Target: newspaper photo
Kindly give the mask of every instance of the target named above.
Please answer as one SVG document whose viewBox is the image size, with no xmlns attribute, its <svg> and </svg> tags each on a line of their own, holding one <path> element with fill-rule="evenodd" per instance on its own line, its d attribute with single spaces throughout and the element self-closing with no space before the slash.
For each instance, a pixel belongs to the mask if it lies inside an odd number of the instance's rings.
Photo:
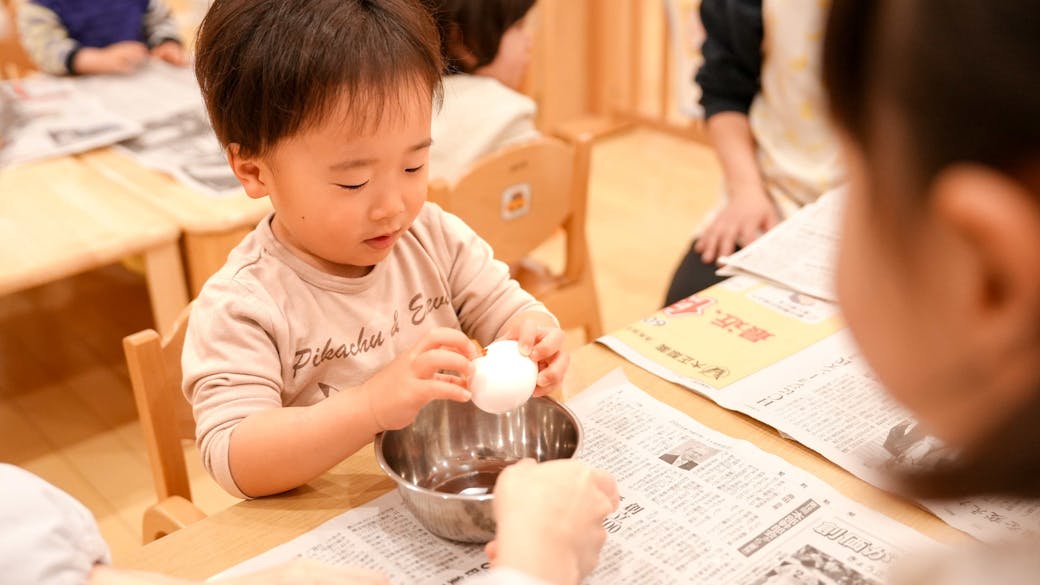
<svg viewBox="0 0 1040 585">
<path fill-rule="evenodd" d="M 169 174 L 182 183 L 201 193 L 217 196 L 241 193 L 241 186 L 231 170 L 224 152 L 211 127 L 192 68 L 178 67 L 154 60 L 131 75 L 107 75 L 78 77 L 76 82 L 83 91 L 96 97 L 111 108 L 131 118 L 141 126 L 141 135 L 116 145 L 118 150 L 143 165 Z"/>
<path fill-rule="evenodd" d="M 604 522 L 609 536 L 596 571 L 585 582 L 593 584 L 669 584 L 689 582 L 749 585 L 792 583 L 881 585 L 894 562 L 907 553 L 939 547 L 934 541 L 909 528 L 853 502 L 808 473 L 747 443 L 726 437 L 648 396 L 616 370 L 569 402 L 586 430 L 581 458 L 616 475 L 622 499 L 618 510 Z M 222 573 L 222 577 L 252 572 L 302 556 L 334 564 L 363 566 L 383 571 L 395 583 L 456 584 L 490 568 L 481 546 L 456 544 L 431 535 L 411 516 L 396 491 L 343 514 L 304 535 Z"/>
<path fill-rule="evenodd" d="M 834 290 L 836 261 L 845 196 L 843 188 L 824 193 L 817 201 L 805 206 L 752 243 L 731 255 L 719 259 L 724 266 L 717 273 L 727 276 L 748 274 L 801 293 L 832 302 L 838 301 Z"/>
<path fill-rule="evenodd" d="M 108 109 L 100 100 L 82 91 L 69 80 L 43 76 L 0 82 L 0 109 L 2 113 L 2 134 L 0 138 L 0 167 L 74 154 L 109 145 L 137 135 L 141 132 L 141 127 L 133 120 Z"/>
</svg>

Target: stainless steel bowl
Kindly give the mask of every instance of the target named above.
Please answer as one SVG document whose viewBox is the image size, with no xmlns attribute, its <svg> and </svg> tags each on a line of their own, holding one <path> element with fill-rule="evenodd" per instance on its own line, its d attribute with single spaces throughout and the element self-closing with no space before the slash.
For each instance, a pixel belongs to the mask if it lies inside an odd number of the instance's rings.
<svg viewBox="0 0 1040 585">
<path fill-rule="evenodd" d="M 582 429 L 578 420 L 566 406 L 548 397 L 532 398 L 518 409 L 499 415 L 484 412 L 469 402 L 434 401 L 422 409 L 413 423 L 404 429 L 384 432 L 375 439 L 375 453 L 380 466 L 395 481 L 406 504 L 419 521 L 431 532 L 444 538 L 461 542 L 484 543 L 494 538 L 495 526 L 492 511 L 492 489 L 499 474 L 505 467 L 527 457 L 540 461 L 575 457 L 581 448 Z"/>
</svg>

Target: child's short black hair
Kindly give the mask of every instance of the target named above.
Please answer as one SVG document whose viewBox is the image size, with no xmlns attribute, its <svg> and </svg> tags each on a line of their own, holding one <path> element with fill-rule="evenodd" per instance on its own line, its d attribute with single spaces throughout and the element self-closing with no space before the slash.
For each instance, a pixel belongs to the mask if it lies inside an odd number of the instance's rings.
<svg viewBox="0 0 1040 585">
<path fill-rule="evenodd" d="M 1040 21 L 1035 0 L 833 0 L 824 48 L 824 78 L 835 120 L 867 154 L 868 159 L 876 158 L 882 133 L 898 132 L 897 139 L 905 142 L 912 184 L 898 190 L 876 189 L 875 208 L 897 218 L 925 209 L 929 184 L 944 168 L 959 163 L 980 163 L 1022 180 L 1040 203 L 1040 191 L 1027 168 L 1040 164 L 1040 100 L 1036 78 L 1040 67 Z M 1040 392 L 1040 386 L 1032 398 L 990 435 L 951 462 L 931 471 L 905 477 L 907 487 L 918 496 L 944 498 L 983 493 L 1010 494 L 1034 498 L 1040 496 Z"/>
<path fill-rule="evenodd" d="M 240 153 L 246 156 L 262 155 L 283 138 L 290 137 L 329 115 L 345 89 L 351 101 L 352 122 L 362 127 L 376 123 L 388 105 L 402 99 L 402 86 L 413 85 L 438 95 L 442 65 L 437 27 L 420 0 L 215 0 L 201 25 L 197 41 L 195 70 L 215 133 L 223 145 L 238 144 Z"/>
<path fill-rule="evenodd" d="M 914 192 L 925 193 L 927 184 L 943 168 L 958 161 L 972 161 L 1015 174 L 1025 162 L 1035 160 L 1040 152 L 1040 104 L 1037 74 L 1040 69 L 1040 21 L 1035 0 L 835 0 L 832 5 L 824 47 L 823 74 L 835 119 L 868 153 L 880 134 L 892 130 L 879 119 L 879 110 L 887 107 L 904 130 L 915 175 Z"/>
<path fill-rule="evenodd" d="M 502 37 L 508 29 L 524 18 L 534 5 L 536 0 L 424 0 L 436 18 L 440 32 L 447 73 L 471 72 L 475 69 L 489 64 L 496 58 Z M 467 67 L 455 52 L 455 45 L 462 45 L 475 59 L 475 63 Z"/>
</svg>

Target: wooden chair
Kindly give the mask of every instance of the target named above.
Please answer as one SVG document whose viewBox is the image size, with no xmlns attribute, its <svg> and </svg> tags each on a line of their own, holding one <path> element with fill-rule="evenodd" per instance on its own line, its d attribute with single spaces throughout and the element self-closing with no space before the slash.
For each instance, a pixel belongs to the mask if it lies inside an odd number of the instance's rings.
<svg viewBox="0 0 1040 585">
<path fill-rule="evenodd" d="M 518 269 L 514 275 L 523 288 L 540 300 L 556 315 L 564 328 L 582 327 L 589 342 L 602 334 L 601 318 L 585 231 L 591 144 L 595 131 L 571 131 L 567 141 L 552 137 L 544 137 L 494 153 L 477 162 L 453 185 L 439 179 L 430 186 L 429 199 L 461 218 L 491 245 L 497 258 Z M 563 272 L 555 273 L 529 259 L 528 254 L 562 229 L 567 239 Z"/>
<path fill-rule="evenodd" d="M 194 439 L 194 421 L 189 405 L 181 393 L 181 351 L 191 308 L 190 304 L 178 317 L 168 337 L 162 338 L 155 330 L 149 329 L 127 336 L 123 343 L 136 404 L 145 438 L 157 494 L 159 501 L 146 510 L 143 519 L 143 539 L 145 544 L 207 516 L 192 503 L 190 483 L 182 446 L 182 439 Z"/>
</svg>

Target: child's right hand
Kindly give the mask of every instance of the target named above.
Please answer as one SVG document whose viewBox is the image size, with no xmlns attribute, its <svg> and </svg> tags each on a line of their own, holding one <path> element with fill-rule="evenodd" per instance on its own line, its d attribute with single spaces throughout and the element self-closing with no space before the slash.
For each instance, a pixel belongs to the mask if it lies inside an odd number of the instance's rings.
<svg viewBox="0 0 1040 585">
<path fill-rule="evenodd" d="M 459 330 L 441 327 L 430 331 L 409 351 L 400 355 L 373 377 L 365 384 L 371 414 L 380 430 L 393 430 L 403 428 L 412 422 L 420 409 L 432 400 L 443 399 L 464 402 L 470 400 L 470 393 L 464 386 L 473 368 L 471 360 L 479 355 L 469 338 Z M 444 371 L 457 372 L 459 376 L 448 375 Z"/>
<path fill-rule="evenodd" d="M 101 48 L 84 47 L 77 52 L 73 60 L 73 71 L 80 74 L 128 74 L 133 72 L 149 59 L 149 49 L 142 43 L 134 41 L 124 41 Z"/>
</svg>

